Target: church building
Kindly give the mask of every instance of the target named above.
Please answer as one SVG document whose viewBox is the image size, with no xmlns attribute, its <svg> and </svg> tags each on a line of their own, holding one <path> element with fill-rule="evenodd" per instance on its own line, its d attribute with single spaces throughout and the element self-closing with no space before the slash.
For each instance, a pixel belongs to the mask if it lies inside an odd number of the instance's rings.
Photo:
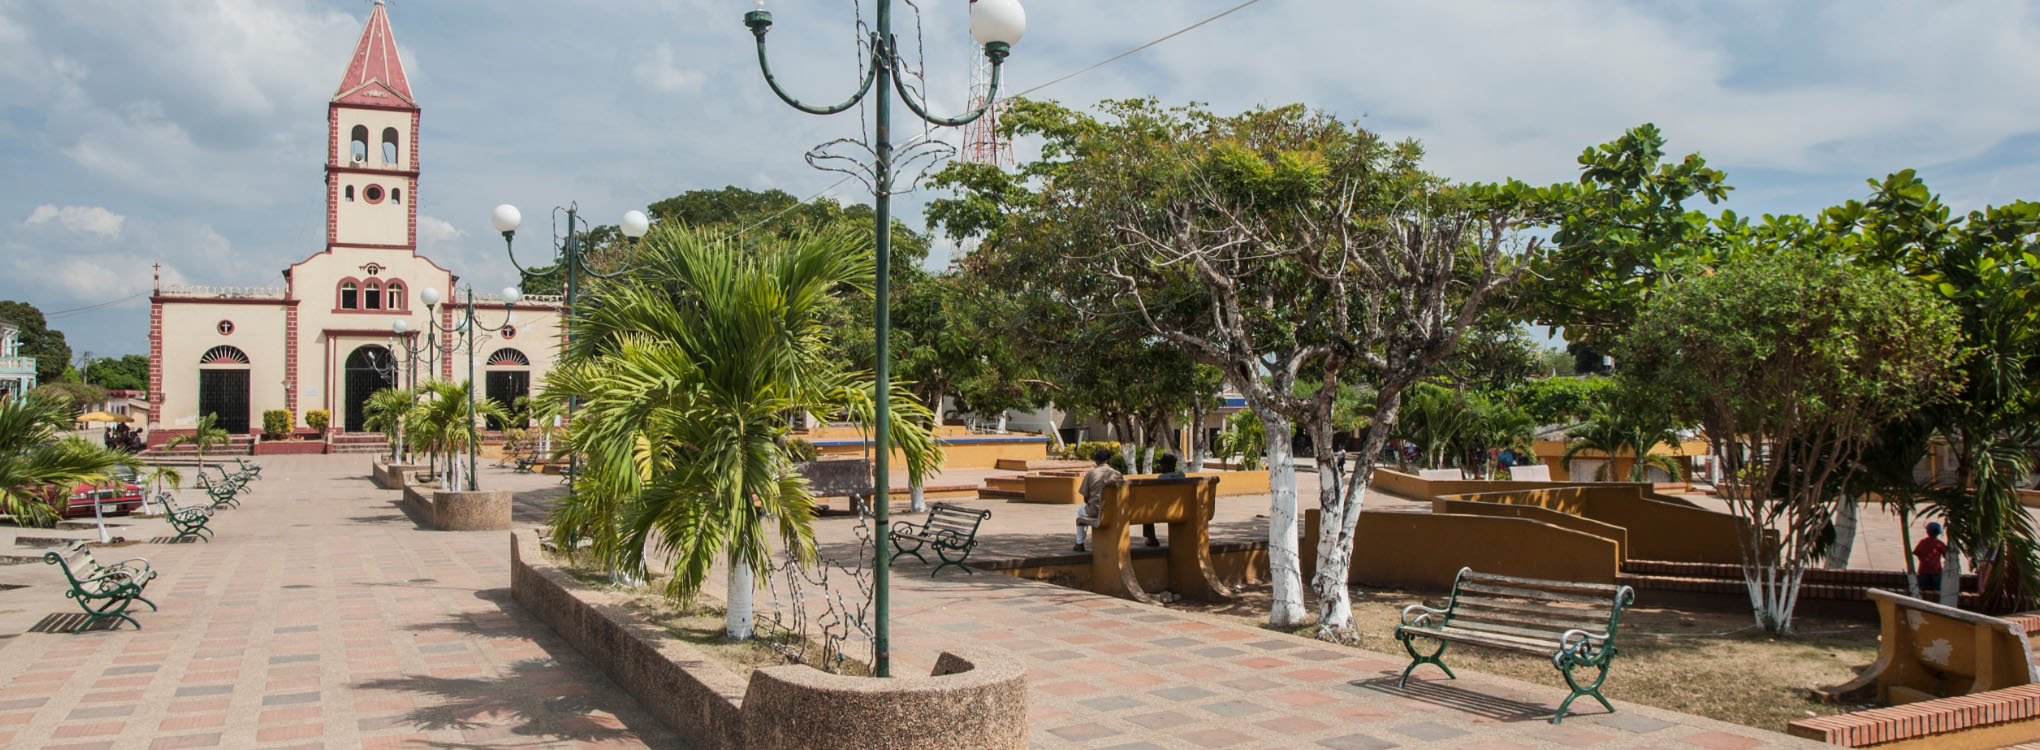
<svg viewBox="0 0 2040 750">
<path fill-rule="evenodd" d="M 260 433 L 265 410 L 288 409 L 301 430 L 307 410 L 329 411 L 331 431 L 364 431 L 363 403 L 377 390 L 436 380 L 466 382 L 471 355 L 477 394 L 506 404 L 529 393 L 553 364 L 559 342 L 561 306 L 557 297 L 527 297 L 509 306 L 499 293 L 473 294 L 477 327 L 470 352 L 465 333 L 452 331 L 466 318 L 466 291 L 455 291 L 461 277 L 416 251 L 421 174 L 418 104 L 406 76 L 382 1 L 377 0 L 327 111 L 328 146 L 324 159 L 326 230 L 322 247 L 283 271 L 280 285 L 266 287 L 164 286 L 159 277 L 151 300 L 149 390 L 157 404 L 148 426 L 152 446 L 192 430 L 201 415 L 217 414 L 217 424 L 236 436 Z M 427 289 L 436 291 L 438 305 L 426 305 Z"/>
</svg>

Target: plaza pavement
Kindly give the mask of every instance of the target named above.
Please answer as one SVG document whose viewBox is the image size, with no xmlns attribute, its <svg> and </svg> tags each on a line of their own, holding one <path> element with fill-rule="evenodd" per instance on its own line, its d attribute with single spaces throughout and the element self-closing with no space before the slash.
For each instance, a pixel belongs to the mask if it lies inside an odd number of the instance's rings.
<svg viewBox="0 0 2040 750">
<path fill-rule="evenodd" d="M 678 747 L 681 741 L 508 596 L 507 533 L 419 530 L 395 504 L 399 493 L 375 489 L 367 479 L 369 456 L 264 456 L 265 476 L 252 484 L 242 507 L 217 513 L 212 543 L 143 543 L 95 550 L 102 561 L 145 555 L 161 574 L 146 590 L 162 611 L 136 606 L 143 628 L 81 633 L 30 632 L 49 615 L 79 612 L 62 594 L 59 571 L 41 562 L 0 567 L 0 583 L 28 587 L 0 591 L 0 748 L 263 748 Z M 537 523 L 558 479 L 483 468 L 489 486 L 520 489 L 519 522 Z M 97 537 L 89 530 L 27 530 L 5 527 L 0 534 L 9 554 L 33 554 L 10 536 Z M 161 520 L 121 519 L 114 533 L 137 541 L 168 535 Z"/>
<path fill-rule="evenodd" d="M 138 543 L 97 550 L 102 560 L 144 554 L 161 573 L 148 592 L 164 611 L 137 613 L 145 628 L 83 633 L 34 632 L 76 606 L 62 597 L 54 567 L 38 563 L 0 567 L 0 596 L 0 747 L 681 747 L 685 745 L 508 596 L 507 534 L 419 530 L 396 505 L 397 493 L 373 489 L 366 456 L 271 456 L 242 508 L 219 513 L 214 543 Z M 1392 686 L 1404 658 L 1327 645 L 1218 618 L 1146 606 L 997 574 L 925 576 L 926 567 L 909 559 L 898 564 L 893 603 L 894 662 L 899 673 L 925 672 L 941 649 L 963 643 L 1001 647 L 1026 664 L 1030 687 L 1031 743 L 1037 747 L 1462 747 L 1466 748 L 1623 747 L 1743 749 L 1818 746 L 1777 734 L 1625 703 L 1611 716 L 1589 703 L 1559 727 L 1544 722 L 1564 693 L 1557 680 L 1529 683 L 1465 672 L 1454 682 L 1431 673 L 1404 692 Z M 994 509 L 980 557 L 1068 552 L 1071 507 L 972 500 L 955 502 Z M 558 480 L 484 467 L 487 485 L 518 490 L 518 525 L 540 524 Z M 1213 530 L 1216 541 L 1263 538 L 1265 496 L 1222 498 Z M 855 519 L 830 517 L 816 523 L 824 554 L 846 560 L 853 553 Z M 0 529 L 0 541 L 12 554 L 34 554 L 8 536 L 91 538 L 93 531 Z M 139 541 L 168 535 L 160 520 L 122 519 L 113 533 Z M 1306 485 L 1301 504 L 1315 505 Z"/>
</svg>

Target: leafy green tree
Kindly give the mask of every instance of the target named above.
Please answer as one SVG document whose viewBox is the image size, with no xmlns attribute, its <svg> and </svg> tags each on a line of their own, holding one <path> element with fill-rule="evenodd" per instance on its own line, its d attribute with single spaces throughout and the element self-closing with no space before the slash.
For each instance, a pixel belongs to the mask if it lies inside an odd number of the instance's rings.
<svg viewBox="0 0 2040 750">
<path fill-rule="evenodd" d="M 1687 276 L 1650 301 L 1617 350 L 1626 372 L 1652 398 L 1670 406 L 1674 417 L 1702 423 L 1729 478 L 1720 485 L 1721 497 L 1745 523 L 1742 572 L 1758 626 L 1777 632 L 1789 630 L 1799 584 L 1832 520 L 1835 497 L 1886 419 L 1906 415 L 1951 397 L 1959 386 L 1960 333 L 1953 309 L 1893 270 L 1849 266 L 1830 254 L 1808 249 L 1761 254 L 1725 265 L 1715 274 Z"/>
<path fill-rule="evenodd" d="M 1349 483 L 1321 480 L 1319 505 L 1326 519 L 1318 546 L 1319 637 L 1353 638 L 1347 578 L 1354 530 L 1373 462 L 1394 424 L 1403 389 L 1438 367 L 1496 292 L 1512 284 L 1520 271 L 1514 252 L 1537 243 L 1516 233 L 1557 196 L 1522 185 L 1452 186 L 1420 169 L 1421 148 L 1394 142 L 1297 104 L 1222 117 L 1194 106 L 1167 109 L 1151 99 L 1105 102 L 1098 118 L 1044 102 L 1014 101 L 1000 125 L 1010 134 L 1042 138 L 1042 158 L 1009 174 L 985 165 L 955 164 L 935 179 L 962 195 L 931 203 L 928 215 L 954 237 L 983 236 L 975 261 L 1091 317 L 1140 321 L 1151 337 L 1180 348 L 1192 361 L 1217 368 L 1259 418 L 1267 433 L 1270 494 L 1271 626 L 1292 627 L 1304 619 L 1297 545 L 1298 517 L 1292 437 L 1298 428 L 1310 436 L 1319 466 L 1332 466 L 1336 386 L 1350 379 L 1369 380 L 1377 401 Z M 1293 387 L 1306 378 L 1322 384 L 1316 393 L 1298 396 Z"/>
<path fill-rule="evenodd" d="M 1031 407 L 1042 403 L 1042 390 L 1012 325 L 1018 312 L 1013 300 L 976 275 L 967 273 L 921 275 L 894 295 L 892 340 L 894 376 L 910 386 L 920 401 L 930 406 L 928 429 L 933 431 L 940 416 L 934 412 L 948 395 L 969 395 L 959 399 L 959 406 L 988 415 L 1002 414 L 1006 408 Z M 913 512 L 925 512 L 923 488 L 919 482 L 909 482 Z"/>
<path fill-rule="evenodd" d="M 1664 284 L 1718 263 L 1730 244 L 1726 236 L 1743 222 L 1731 211 L 1714 220 L 1685 204 L 1700 200 L 1718 204 L 1731 189 L 1724 173 L 1709 167 L 1697 153 L 1667 163 L 1664 148 L 1666 139 L 1652 123 L 1627 130 L 1619 139 L 1585 150 L 1579 158 L 1581 176 L 1552 232 L 1552 247 L 1539 269 L 1539 280 L 1523 289 L 1539 323 L 1563 326 L 1584 373 L 1602 370 L 1597 356 L 1590 361 L 1585 351 L 1607 352 Z"/>
<path fill-rule="evenodd" d="M 1593 414 L 1597 407 L 1611 398 L 1615 382 L 1612 378 L 1585 377 L 1554 377 L 1530 380 L 1510 388 L 1511 398 L 1528 413 L 1537 425 L 1568 425 L 1584 421 Z"/>
<path fill-rule="evenodd" d="M 1657 446 L 1665 444 L 1676 446 L 1680 444 L 1678 425 L 1657 404 L 1640 404 L 1628 399 L 1616 389 L 1603 393 L 1604 399 L 1594 404 L 1582 422 L 1570 428 L 1561 461 L 1569 466 L 1580 453 L 1599 453 L 1609 461 L 1597 475 L 1589 477 L 1573 476 L 1573 481 L 1649 481 L 1649 468 L 1656 468 L 1676 478 L 1683 475 L 1683 467 L 1671 456 L 1652 453 Z M 1626 453 L 1632 460 L 1629 471 L 1625 477 L 1616 476 L 1615 463 Z"/>
<path fill-rule="evenodd" d="M 648 549 L 672 563 L 668 596 L 695 595 L 716 562 L 727 561 L 726 635 L 735 640 L 751 636 L 750 595 L 770 564 L 769 532 L 776 530 L 789 556 L 804 563 L 813 559 L 813 501 L 806 482 L 794 471 L 786 424 L 788 413 L 842 414 L 861 426 L 875 423 L 875 381 L 836 358 L 824 313 L 835 295 L 869 292 L 875 271 L 870 244 L 856 234 L 840 230 L 791 240 L 736 242 L 674 223 L 650 233 L 627 283 L 606 287 L 576 313 L 580 330 L 559 366 L 548 377 L 539 400 L 555 405 L 577 398 L 582 406 L 567 438 L 588 460 L 581 489 L 554 508 L 551 533 L 563 549 L 575 549 L 587 538 L 593 558 L 633 574 L 644 569 Z M 927 429 L 927 410 L 900 387 L 892 394 L 891 438 L 905 457 L 909 476 L 926 476 L 939 468 L 940 456 Z"/>
<path fill-rule="evenodd" d="M 456 472 L 454 464 L 460 452 L 480 449 L 471 443 L 471 436 L 478 435 L 477 419 L 508 420 L 508 413 L 499 403 L 483 398 L 474 398 L 472 381 L 455 382 L 433 381 L 421 385 L 418 390 L 418 397 L 403 420 L 410 433 L 408 438 L 426 447 L 431 454 L 435 478 L 442 478 Z M 446 473 L 440 473 L 438 460 L 444 456 Z M 443 489 L 452 490 L 448 483 L 441 479 Z M 468 484 L 474 489 L 474 478 L 470 476 Z"/>
<path fill-rule="evenodd" d="M 186 445 L 193 445 L 200 476 L 205 468 L 204 452 L 208 449 L 227 445 L 230 441 L 229 432 L 217 426 L 217 414 L 206 414 L 198 418 L 192 432 L 175 436 L 166 442 L 165 449 L 173 449 Z"/>
<path fill-rule="evenodd" d="M 1459 387 L 1477 390 L 1503 390 L 1532 377 L 1543 374 L 1543 365 L 1538 348 L 1523 331 L 1510 321 L 1497 317 L 1468 330 L 1450 357 L 1441 364 L 1440 374 Z"/>
<path fill-rule="evenodd" d="M 46 383 L 60 380 L 72 358 L 72 352 L 62 332 L 50 328 L 42 312 L 32 304 L 20 301 L 0 300 L 0 318 L 13 322 L 20 327 L 20 355 L 36 359 L 37 381 Z"/>
<path fill-rule="evenodd" d="M 1871 182 L 1871 197 L 1831 209 L 1822 217 L 1825 230 L 1845 234 L 1863 263 L 1899 269 L 1956 308 L 1967 348 L 1961 364 L 1966 384 L 1960 396 L 1929 413 L 1935 429 L 1955 449 L 1956 476 L 1951 495 L 1943 493 L 1935 508 L 1946 517 L 1951 550 L 2001 562 L 1986 575 L 1985 592 L 1993 607 L 2017 605 L 2010 593 L 2016 589 L 2029 605 L 2040 592 L 2032 530 L 2015 490 L 2023 475 L 2006 462 L 2030 457 L 2025 429 L 2040 418 L 2040 294 L 2034 291 L 2040 280 L 2040 204 L 2026 200 L 1957 215 L 1910 169 Z M 1956 593 L 1951 585 L 1942 594 L 1950 604 Z M 2028 579 L 2028 586 L 2012 585 L 2016 578 Z"/>
<path fill-rule="evenodd" d="M 93 406 L 105 402 L 108 397 L 106 390 L 95 385 L 72 382 L 51 382 L 38 385 L 31 393 L 41 394 L 60 401 L 72 416 L 76 416 Z"/>
<path fill-rule="evenodd" d="M 130 354 L 115 358 L 94 359 L 86 367 L 82 376 L 86 382 L 108 389 L 145 391 L 148 387 L 149 361 L 146 355 Z"/>
<path fill-rule="evenodd" d="M 57 512 L 44 497 L 52 491 L 65 498 L 79 485 L 106 480 L 114 468 L 134 465 L 131 455 L 108 450 L 76 437 L 64 436 L 71 417 L 62 401 L 47 396 L 31 394 L 20 398 L 0 399 L 0 510 L 23 522 L 40 523 L 54 520 Z"/>
</svg>

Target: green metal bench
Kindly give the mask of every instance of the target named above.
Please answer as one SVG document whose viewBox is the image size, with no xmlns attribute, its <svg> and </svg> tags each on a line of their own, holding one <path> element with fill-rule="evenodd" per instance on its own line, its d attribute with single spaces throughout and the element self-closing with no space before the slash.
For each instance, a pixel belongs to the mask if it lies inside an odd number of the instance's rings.
<svg viewBox="0 0 2040 750">
<path fill-rule="evenodd" d="M 976 573 L 965 564 L 975 544 L 975 535 L 982 522 L 991 515 L 991 511 L 974 509 L 943 503 L 935 503 L 930 506 L 928 517 L 918 527 L 910 521 L 897 522 L 889 535 L 896 549 L 890 560 L 896 560 L 900 555 L 911 554 L 924 563 L 928 562 L 919 552 L 925 547 L 931 548 L 942 561 L 931 573 L 931 578 L 943 568 L 953 565 L 971 574 Z M 905 546 L 904 542 L 913 542 L 912 548 Z M 951 553 L 957 553 L 952 560 Z"/>
<path fill-rule="evenodd" d="M 144 589 L 157 575 L 146 558 L 136 557 L 118 561 L 110 565 L 105 565 L 98 562 L 88 542 L 83 539 L 64 545 L 62 554 L 75 565 L 79 572 L 89 578 L 94 578 L 109 574 L 122 578 Z M 155 605 L 146 599 L 139 599 L 154 609 Z"/>
<path fill-rule="evenodd" d="M 239 469 L 239 473 L 245 474 L 251 479 L 259 478 L 263 467 L 258 462 L 252 462 L 236 457 L 235 461 Z"/>
<path fill-rule="evenodd" d="M 81 577 L 74 572 L 69 562 L 63 554 L 54 551 L 44 554 L 45 562 L 60 567 L 71 589 L 64 594 L 77 602 L 87 617 L 77 630 L 85 630 L 100 620 L 114 618 L 125 620 L 140 629 L 140 624 L 127 614 L 126 610 L 136 601 L 147 603 L 152 609 L 156 606 L 142 598 L 142 585 L 134 582 L 130 576 L 117 571 L 109 571 Z"/>
<path fill-rule="evenodd" d="M 1457 678 L 1440 659 L 1449 644 L 1457 643 L 1549 657 L 1572 691 L 1550 721 L 1559 724 L 1576 698 L 1589 695 L 1611 712 L 1614 708 L 1599 691 L 1618 652 L 1614 642 L 1621 612 L 1636 600 L 1632 587 L 1512 577 L 1481 573 L 1463 567 L 1457 574 L 1448 604 L 1442 610 L 1418 604 L 1404 608 L 1395 636 L 1413 659 L 1397 685 L 1403 687 L 1416 667 L 1426 663 L 1438 666 L 1448 677 Z M 1422 655 L 1412 643 L 1419 637 L 1438 641 L 1437 650 Z M 1598 671 L 1590 683 L 1582 684 L 1574 675 L 1575 668 L 1591 667 Z"/>
<path fill-rule="evenodd" d="M 209 479 L 207 475 L 200 473 L 197 479 L 198 486 L 210 499 L 210 508 L 216 510 L 225 507 L 241 507 L 237 497 L 240 490 L 229 481 L 216 481 Z"/>
<path fill-rule="evenodd" d="M 191 506 L 179 507 L 173 504 L 170 492 L 164 491 L 158 494 L 158 501 L 166 512 L 164 518 L 177 531 L 176 540 L 192 537 L 209 542 L 213 532 L 207 527 L 212 517 L 213 506 Z"/>
</svg>

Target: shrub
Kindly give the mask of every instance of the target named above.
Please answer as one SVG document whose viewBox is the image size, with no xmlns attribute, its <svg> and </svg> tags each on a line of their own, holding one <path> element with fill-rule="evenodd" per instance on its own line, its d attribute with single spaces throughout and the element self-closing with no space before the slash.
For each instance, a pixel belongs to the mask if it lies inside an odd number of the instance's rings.
<svg viewBox="0 0 2040 750">
<path fill-rule="evenodd" d="M 1100 449 L 1110 450 L 1115 456 L 1121 455 L 1122 447 L 1120 442 L 1104 441 L 1087 441 L 1069 445 L 1066 454 L 1067 458 L 1078 460 L 1090 461 L 1093 454 Z"/>
<path fill-rule="evenodd" d="M 786 452 L 790 460 L 797 463 L 813 461 L 819 459 L 819 451 L 817 447 L 805 440 L 796 438 L 786 441 Z"/>
<path fill-rule="evenodd" d="M 305 424 L 322 437 L 330 424 L 330 413 L 325 410 L 310 410 L 305 413 Z"/>
<path fill-rule="evenodd" d="M 290 411 L 282 409 L 271 409 L 263 412 L 262 420 L 264 437 L 269 440 L 282 440 L 288 438 L 294 425 L 294 418 Z"/>
</svg>

